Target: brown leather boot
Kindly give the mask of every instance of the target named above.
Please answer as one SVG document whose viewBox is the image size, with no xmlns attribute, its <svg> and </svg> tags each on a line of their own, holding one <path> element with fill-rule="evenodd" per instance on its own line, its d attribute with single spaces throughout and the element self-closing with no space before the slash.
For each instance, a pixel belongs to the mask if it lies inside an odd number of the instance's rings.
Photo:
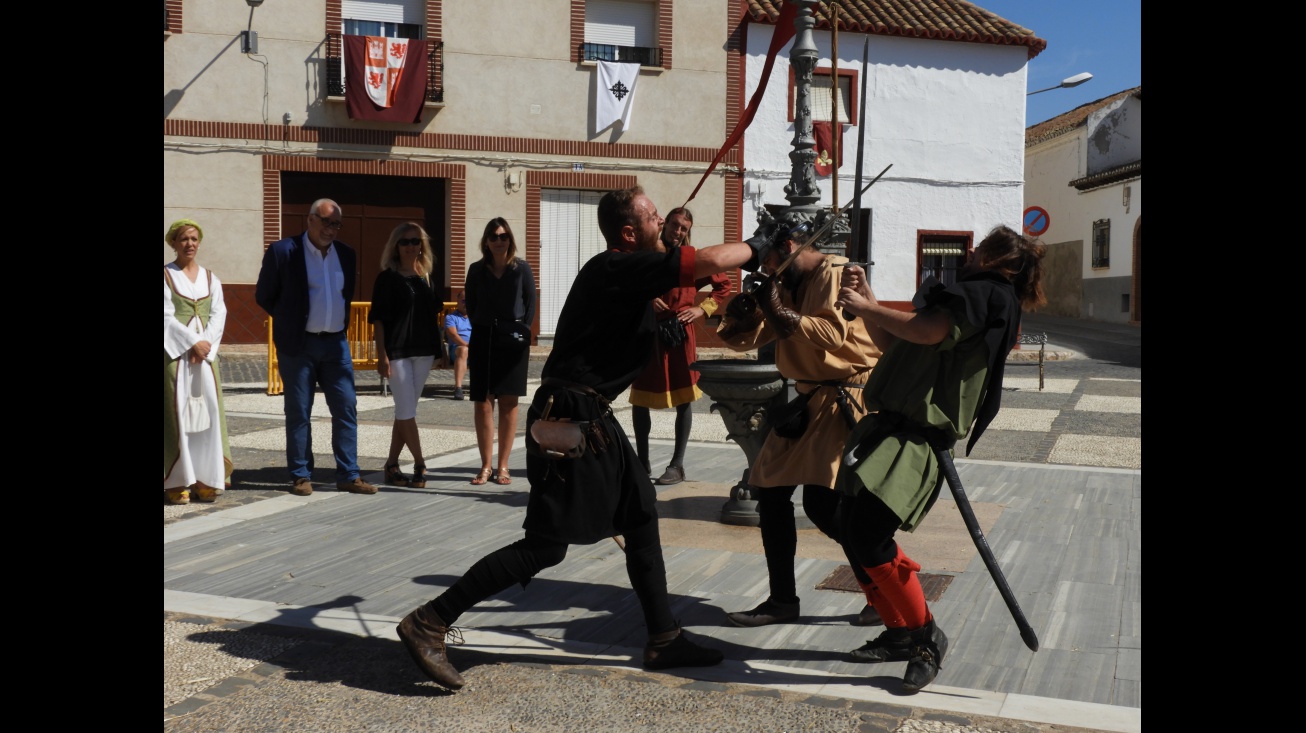
<svg viewBox="0 0 1306 733">
<path fill-rule="evenodd" d="M 435 682 L 451 690 L 461 689 L 465 683 L 458 671 L 448 660 L 445 640 L 450 628 L 428 604 L 423 604 L 408 615 L 397 626 L 397 633 L 420 669 Z"/>
</svg>

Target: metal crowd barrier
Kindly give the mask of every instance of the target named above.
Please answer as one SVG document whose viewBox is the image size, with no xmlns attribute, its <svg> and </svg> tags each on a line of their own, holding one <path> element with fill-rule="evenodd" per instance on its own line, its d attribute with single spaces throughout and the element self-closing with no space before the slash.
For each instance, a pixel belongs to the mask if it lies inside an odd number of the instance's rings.
<svg viewBox="0 0 1306 733">
<path fill-rule="evenodd" d="M 353 302 L 351 306 L 347 330 L 347 338 L 355 371 L 376 371 L 378 362 L 372 325 L 369 320 L 371 302 Z M 267 318 L 267 343 L 268 351 L 267 374 L 267 395 L 281 395 L 285 389 L 279 372 L 276 349 L 272 335 L 272 317 Z M 443 341 L 443 324 L 445 314 L 455 311 L 458 303 L 445 301 L 438 319 L 439 338 Z M 384 395 L 389 392 L 384 377 L 380 382 L 380 393 Z"/>
</svg>

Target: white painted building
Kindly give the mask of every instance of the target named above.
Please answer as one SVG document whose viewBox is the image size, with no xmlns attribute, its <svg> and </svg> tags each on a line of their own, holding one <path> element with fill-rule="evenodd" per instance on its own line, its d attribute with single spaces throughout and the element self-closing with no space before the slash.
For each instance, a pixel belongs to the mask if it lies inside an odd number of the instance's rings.
<svg viewBox="0 0 1306 733">
<path fill-rule="evenodd" d="M 964 250 L 974 247 L 996 224 L 1020 229 L 1023 204 L 1024 122 L 1027 62 L 1047 45 L 1030 31 L 966 2 L 896 3 L 894 9 L 870 0 L 850 0 L 853 16 L 841 15 L 838 43 L 842 120 L 853 120 L 841 136 L 842 160 L 838 183 L 840 206 L 852 201 L 859 125 L 867 124 L 863 171 L 867 182 L 891 163 L 892 167 L 863 197 L 862 209 L 870 209 L 868 238 L 849 255 L 861 260 L 869 244 L 873 285 L 881 299 L 906 305 L 924 276 L 959 266 Z M 779 54 L 760 107 L 745 139 L 743 165 L 746 196 L 740 228 L 751 232 L 762 204 L 786 204 L 784 189 L 792 171 L 788 154 L 794 137 L 792 79 L 788 55 L 792 40 Z M 747 27 L 746 99 L 755 91 L 774 29 L 770 3 L 753 1 L 754 21 Z M 820 56 L 815 74 L 822 87 L 812 91 L 813 118 L 830 120 L 830 65 L 832 38 L 821 2 L 814 38 Z M 858 119 L 864 42 L 869 36 L 865 120 Z M 833 178 L 818 177 L 823 206 L 832 204 Z"/>
<path fill-rule="evenodd" d="M 1031 221 L 1039 220 L 1035 232 L 1049 247 L 1045 284 L 1049 302 L 1044 313 L 1111 322 L 1142 322 L 1141 231 L 1141 86 L 1100 99 L 1033 126 L 1026 131 L 1025 172 L 1025 206 Z"/>
</svg>

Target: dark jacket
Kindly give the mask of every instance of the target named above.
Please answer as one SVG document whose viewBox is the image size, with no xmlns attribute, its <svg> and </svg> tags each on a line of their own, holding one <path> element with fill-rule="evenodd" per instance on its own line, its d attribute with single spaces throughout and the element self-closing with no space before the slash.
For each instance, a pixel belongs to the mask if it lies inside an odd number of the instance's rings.
<svg viewBox="0 0 1306 733">
<path fill-rule="evenodd" d="M 305 257 L 306 233 L 275 242 L 266 250 L 256 285 L 255 298 L 260 307 L 273 318 L 273 341 L 279 353 L 295 356 L 303 351 L 309 307 L 309 299 Z M 357 254 L 352 248 L 340 241 L 333 241 L 343 274 L 342 296 L 344 300 L 344 312 L 339 327 L 342 331 L 347 325 L 355 286 L 357 267 Z"/>
</svg>

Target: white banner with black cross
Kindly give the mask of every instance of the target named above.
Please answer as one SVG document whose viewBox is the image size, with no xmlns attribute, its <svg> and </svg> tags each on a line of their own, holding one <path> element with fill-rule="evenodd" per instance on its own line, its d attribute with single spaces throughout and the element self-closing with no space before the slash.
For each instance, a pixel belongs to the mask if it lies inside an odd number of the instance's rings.
<svg viewBox="0 0 1306 733">
<path fill-rule="evenodd" d="M 597 64 L 596 77 L 595 132 L 603 131 L 617 121 L 621 120 L 623 131 L 629 131 L 631 127 L 631 114 L 640 67 L 638 63 L 610 62 L 599 60 Z"/>
</svg>

